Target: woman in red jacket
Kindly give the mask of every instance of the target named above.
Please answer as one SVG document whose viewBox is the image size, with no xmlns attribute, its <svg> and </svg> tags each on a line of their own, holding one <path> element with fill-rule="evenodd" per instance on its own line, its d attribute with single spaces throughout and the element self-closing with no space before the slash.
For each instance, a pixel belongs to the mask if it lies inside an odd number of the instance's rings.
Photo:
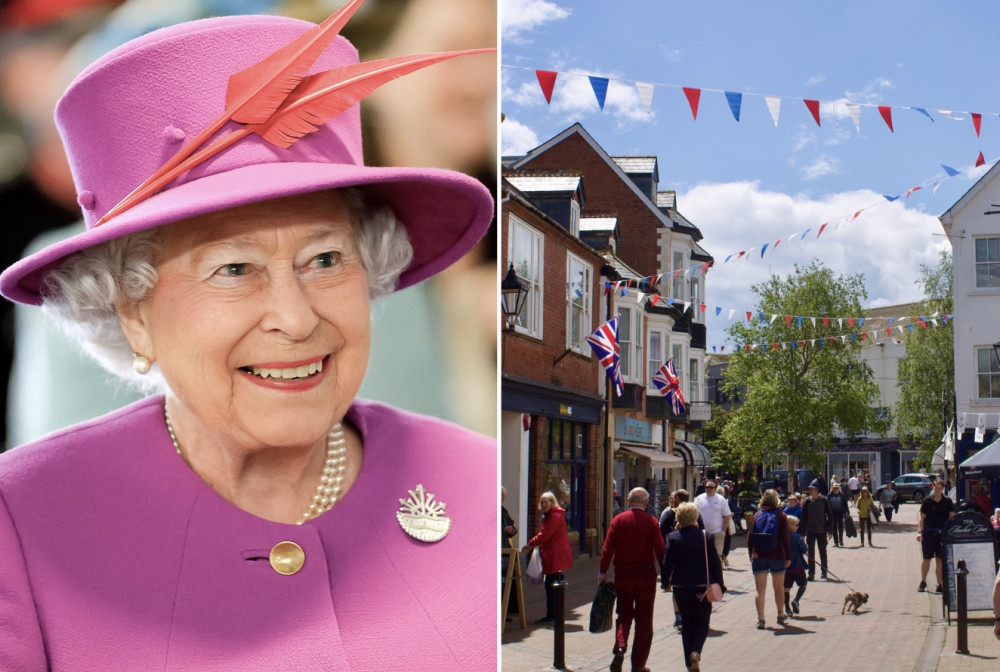
<svg viewBox="0 0 1000 672">
<path fill-rule="evenodd" d="M 555 619 L 555 592 L 553 584 L 564 579 L 562 572 L 572 567 L 572 558 L 565 517 L 566 512 L 558 503 L 553 492 L 545 492 L 540 496 L 539 508 L 543 513 L 541 529 L 523 548 L 521 552 L 528 552 L 535 547 L 540 547 L 544 577 L 544 584 L 546 592 L 546 613 L 544 617 L 535 621 L 536 624 L 552 623 Z"/>
</svg>

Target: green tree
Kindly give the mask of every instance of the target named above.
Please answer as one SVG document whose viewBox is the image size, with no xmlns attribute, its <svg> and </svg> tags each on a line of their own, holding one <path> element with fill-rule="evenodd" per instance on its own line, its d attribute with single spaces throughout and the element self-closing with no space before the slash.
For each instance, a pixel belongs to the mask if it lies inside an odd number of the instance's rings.
<svg viewBox="0 0 1000 672">
<path fill-rule="evenodd" d="M 904 443 L 917 444 L 923 458 L 929 463 L 931 455 L 940 443 L 940 438 L 947 428 L 950 419 L 954 417 L 953 398 L 954 383 L 953 332 L 950 322 L 946 325 L 925 321 L 927 328 L 916 327 L 905 340 L 906 354 L 899 360 L 898 377 L 900 385 L 900 396 L 895 408 L 897 434 Z M 918 283 L 922 286 L 924 298 L 915 312 L 928 317 L 950 315 L 953 310 L 951 285 L 952 275 L 952 261 L 950 252 L 943 251 L 935 267 L 925 265 L 921 267 L 921 277 Z"/>
<path fill-rule="evenodd" d="M 741 386 L 745 388 L 745 403 L 731 415 L 722 432 L 731 450 L 739 452 L 743 460 L 758 462 L 787 460 L 790 474 L 800 460 L 820 472 L 821 453 L 831 448 L 835 427 L 849 434 L 871 431 L 886 432 L 888 423 L 878 419 L 879 391 L 872 370 L 862 362 L 859 353 L 863 341 L 859 321 L 837 320 L 844 317 L 863 315 L 862 304 L 867 298 L 862 275 L 838 276 L 815 260 L 784 279 L 774 275 L 752 289 L 757 297 L 757 313 L 748 321 L 732 325 L 728 330 L 731 340 L 741 346 L 733 353 L 726 374 L 725 390 L 734 393 Z"/>
</svg>

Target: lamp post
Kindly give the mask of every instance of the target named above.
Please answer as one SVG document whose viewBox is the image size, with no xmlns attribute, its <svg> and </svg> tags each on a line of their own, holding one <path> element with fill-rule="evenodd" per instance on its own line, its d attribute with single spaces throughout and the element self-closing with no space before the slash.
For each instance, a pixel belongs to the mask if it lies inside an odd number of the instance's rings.
<svg viewBox="0 0 1000 672">
<path fill-rule="evenodd" d="M 998 363 L 1000 363 L 1000 340 L 992 345 L 996 358 L 997 356 Z"/>
<path fill-rule="evenodd" d="M 505 331 L 513 330 L 515 322 L 523 310 L 528 291 L 522 284 L 519 279 L 512 262 L 504 279 L 501 283 L 501 305 L 505 318 Z"/>
</svg>

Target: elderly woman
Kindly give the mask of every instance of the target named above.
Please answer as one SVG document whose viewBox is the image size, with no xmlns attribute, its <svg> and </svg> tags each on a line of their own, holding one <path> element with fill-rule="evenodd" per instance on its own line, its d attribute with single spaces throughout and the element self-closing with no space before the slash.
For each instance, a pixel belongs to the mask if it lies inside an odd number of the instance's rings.
<svg viewBox="0 0 1000 672">
<path fill-rule="evenodd" d="M 667 548 L 661 573 L 661 583 L 665 589 L 672 589 L 680 613 L 682 645 L 685 663 L 688 670 L 700 670 L 701 653 L 708 634 L 712 609 L 711 603 L 703 597 L 709 583 L 718 583 L 725 590 L 722 566 L 714 544 L 710 542 L 708 533 L 698 527 L 699 513 L 696 504 L 684 502 L 678 505 L 676 512 L 677 529 L 669 533 L 667 540 Z"/>
<path fill-rule="evenodd" d="M 363 165 L 357 102 L 382 80 L 351 88 L 359 71 L 356 51 L 336 31 L 361 2 L 353 0 L 322 25 L 264 16 L 209 19 L 153 32 L 109 53 L 77 78 L 56 109 L 88 230 L 18 262 L 0 277 L 0 293 L 17 302 L 39 304 L 65 324 L 106 367 L 159 393 L 113 413 L 0 455 L 0 670 L 125 669 L 496 669 L 496 513 L 486 493 L 496 484 L 495 442 L 454 426 L 355 398 L 368 362 L 371 299 L 430 277 L 467 252 L 484 233 L 493 214 L 489 193 L 471 178 L 442 170 L 370 167 Z M 455 566 L 462 566 L 463 582 L 453 582 Z"/>
<path fill-rule="evenodd" d="M 564 508 L 559 505 L 553 492 L 545 492 L 540 496 L 539 508 L 542 512 L 541 530 L 522 547 L 522 552 L 527 553 L 536 547 L 540 547 L 546 596 L 546 615 L 534 622 L 537 624 L 545 624 L 554 622 L 556 614 L 556 595 L 554 583 L 564 578 L 563 572 L 572 567 L 572 554 L 569 541 Z"/>
</svg>

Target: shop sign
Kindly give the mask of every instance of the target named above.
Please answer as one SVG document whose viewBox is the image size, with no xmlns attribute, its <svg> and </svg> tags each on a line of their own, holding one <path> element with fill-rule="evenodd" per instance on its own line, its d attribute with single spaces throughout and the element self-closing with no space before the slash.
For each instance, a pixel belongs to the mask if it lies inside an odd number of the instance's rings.
<svg viewBox="0 0 1000 672">
<path fill-rule="evenodd" d="M 622 440 L 647 444 L 652 444 L 652 434 L 651 425 L 645 421 L 635 420 L 627 417 L 617 416 L 615 424 L 615 438 Z"/>
</svg>

